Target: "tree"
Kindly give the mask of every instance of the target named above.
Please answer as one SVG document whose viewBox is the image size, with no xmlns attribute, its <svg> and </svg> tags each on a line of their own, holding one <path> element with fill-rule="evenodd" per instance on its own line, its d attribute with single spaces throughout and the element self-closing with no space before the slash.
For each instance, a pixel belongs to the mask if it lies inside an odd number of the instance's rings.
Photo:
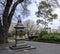
<svg viewBox="0 0 60 54">
<path fill-rule="evenodd" d="M 52 11 L 51 5 L 48 3 L 44 1 L 41 1 L 41 3 L 39 3 L 38 10 L 36 13 L 37 17 L 40 17 L 44 19 L 42 20 L 37 20 L 37 23 L 41 23 L 45 25 L 44 29 L 45 27 L 45 31 L 47 26 L 48 26 L 48 22 L 54 21 L 52 20 L 57 18 L 57 14 L 53 14 Z"/>
<path fill-rule="evenodd" d="M 35 27 L 34 21 L 33 21 L 29 19 L 27 20 L 25 20 L 24 23 L 23 23 L 26 28 L 25 30 L 28 34 L 32 32 L 33 34 L 34 30 L 34 25 Z"/>
<path fill-rule="evenodd" d="M 31 0 L 14 0 L 16 2 L 12 5 L 13 0 L 0 0 L 0 4 L 3 5 L 3 7 L 4 7 L 2 11 L 3 11 L 3 14 L 2 14 L 2 20 L 1 20 L 1 18 L 0 18 L 0 31 L 1 33 L 0 33 L 0 40 L 3 40 L 0 43 L 6 43 L 7 42 L 7 38 L 9 37 L 7 35 L 8 34 L 8 29 L 9 29 L 11 23 L 12 18 L 14 14 L 15 13 L 16 7 L 19 3 L 22 5 L 22 8 L 23 8 L 22 14 L 23 13 L 23 15 L 26 14 L 28 15 L 29 10 L 27 11 L 27 9 L 25 7 L 27 7 L 27 4 L 29 4 L 30 2 L 27 2 Z M 25 3 L 22 3 L 22 2 L 25 2 Z M 2 21 L 2 24 L 1 21 Z M 2 2 L 1 2 L 2 1 Z M 22 4 L 21 3 L 22 3 Z M 26 5 L 25 4 L 26 4 Z M 25 5 L 25 6 L 24 5 Z M 26 10 L 26 11 L 25 10 Z M 27 12 L 26 12 L 27 11 Z M 24 13 L 23 12 L 24 12 Z"/>
<path fill-rule="evenodd" d="M 60 5 L 59 0 L 46 0 L 51 6 L 56 7 L 60 7 Z"/>
<path fill-rule="evenodd" d="M 41 29 L 40 25 L 35 24 L 34 21 L 33 21 L 29 19 L 28 19 L 23 22 L 25 23 L 23 23 L 26 28 L 25 27 L 25 31 L 28 35 L 32 33 L 33 34 L 38 34 L 41 30 L 39 29 Z"/>
<path fill-rule="evenodd" d="M 0 17 L 0 43 L 7 43 L 8 41 L 8 32 L 11 22 L 13 16 L 16 9 L 17 5 L 22 3 L 23 2 L 27 3 L 27 0 L 15 0 L 16 2 L 12 5 L 13 0 L 1 0 L 0 3 L 0 4 L 4 6 L 3 10 L 4 8 L 2 16 L 3 25 L 2 26 L 1 19 Z M 2 2 L 1 3 L 1 1 L 2 1 Z M 27 5 L 27 4 L 26 3 L 26 5 Z M 22 6 L 23 8 L 23 5 Z M 12 7 L 11 8 L 11 6 L 12 6 Z M 24 9 L 25 9 L 25 8 L 24 7 Z"/>
</svg>

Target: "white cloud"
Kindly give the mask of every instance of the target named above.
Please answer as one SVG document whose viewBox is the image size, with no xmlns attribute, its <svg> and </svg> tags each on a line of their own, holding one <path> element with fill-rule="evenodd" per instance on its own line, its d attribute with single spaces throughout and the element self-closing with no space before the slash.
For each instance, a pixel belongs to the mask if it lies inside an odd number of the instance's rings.
<svg viewBox="0 0 60 54">
<path fill-rule="evenodd" d="M 38 19 L 35 14 L 36 11 L 38 10 L 36 5 L 37 4 L 33 3 L 32 4 L 28 6 L 28 8 L 30 11 L 30 16 L 28 17 L 22 18 L 24 17 L 21 18 L 22 20 L 23 21 L 27 19 L 30 19 L 34 21 L 35 23 L 37 19 Z M 55 29 L 56 27 L 57 29 L 60 23 L 59 21 L 60 19 L 60 8 L 56 8 L 53 10 L 55 11 L 53 12 L 58 14 L 58 19 L 57 19 L 53 21 L 53 25 L 51 25 L 49 24 L 50 27 Z M 38 3 L 41 1 L 39 0 L 37 1 L 38 0 L 36 0 L 37 2 Z M 34 0 L 31 1 L 33 2 Z M 20 8 L 19 7 L 19 9 L 20 9 Z"/>
</svg>

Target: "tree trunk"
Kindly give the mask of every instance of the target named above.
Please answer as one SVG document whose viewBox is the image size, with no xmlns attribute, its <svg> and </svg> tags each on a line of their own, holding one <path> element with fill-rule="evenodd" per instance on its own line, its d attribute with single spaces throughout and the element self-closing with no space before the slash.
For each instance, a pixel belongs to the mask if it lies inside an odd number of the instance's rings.
<svg viewBox="0 0 60 54">
<path fill-rule="evenodd" d="M 7 43 L 8 43 L 8 27 L 6 30 L 6 27 L 0 27 L 1 28 L 0 31 L 0 44 Z"/>
<path fill-rule="evenodd" d="M 14 0 L 7 0 L 7 2 L 4 10 L 2 20 L 3 18 L 3 26 L 1 23 L 1 19 L 0 22 L 0 43 L 7 43 L 8 41 L 8 32 L 11 22 L 12 17 L 15 11 L 16 7 L 19 3 L 23 2 L 25 0 L 17 0 L 13 6 L 9 14 L 9 11 L 12 4 L 12 1 Z"/>
</svg>

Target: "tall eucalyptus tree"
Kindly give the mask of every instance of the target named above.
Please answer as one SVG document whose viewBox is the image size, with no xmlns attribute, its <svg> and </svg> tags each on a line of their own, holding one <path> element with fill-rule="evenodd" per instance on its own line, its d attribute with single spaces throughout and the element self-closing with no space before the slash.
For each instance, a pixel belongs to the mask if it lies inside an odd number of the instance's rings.
<svg viewBox="0 0 60 54">
<path fill-rule="evenodd" d="M 47 23 L 54 20 L 52 19 L 56 19 L 57 18 L 57 14 L 53 14 L 52 11 L 51 5 L 48 3 L 44 1 L 42 1 L 39 3 L 38 10 L 36 13 L 37 17 L 40 17 L 44 19 L 42 20 L 37 20 L 38 23 L 42 23 L 46 26 L 43 28 L 47 28 L 45 27 L 49 24 Z"/>
</svg>

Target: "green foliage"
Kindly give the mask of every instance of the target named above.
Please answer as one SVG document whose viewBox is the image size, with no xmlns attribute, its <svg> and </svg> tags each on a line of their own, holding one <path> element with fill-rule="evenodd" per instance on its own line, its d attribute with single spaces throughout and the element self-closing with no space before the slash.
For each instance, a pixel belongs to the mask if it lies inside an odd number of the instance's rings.
<svg viewBox="0 0 60 54">
<path fill-rule="evenodd" d="M 39 4 L 38 8 L 38 12 L 36 12 L 37 16 L 40 17 L 44 17 L 50 15 L 51 15 L 51 11 L 52 11 L 50 4 L 49 4 L 44 1 L 43 1 Z"/>
<path fill-rule="evenodd" d="M 36 41 L 40 40 L 39 39 L 38 37 L 40 36 L 34 36 L 33 40 Z"/>
<path fill-rule="evenodd" d="M 39 3 L 38 10 L 36 13 L 37 17 L 41 17 L 46 18 L 44 17 L 49 18 L 56 18 L 57 16 L 57 14 L 52 14 L 52 9 L 50 4 L 44 1 L 43 1 Z"/>
<path fill-rule="evenodd" d="M 37 24 L 42 23 L 44 21 L 39 19 L 37 20 Z"/>
<path fill-rule="evenodd" d="M 53 14 L 52 11 L 53 11 L 50 4 L 44 1 L 42 1 L 39 3 L 38 10 L 36 13 L 36 14 L 37 17 L 41 17 L 45 20 L 40 21 L 42 20 L 37 20 L 38 25 L 39 23 L 43 24 L 40 22 L 43 22 L 44 24 L 46 28 L 46 24 L 47 23 L 48 26 L 48 22 L 52 21 L 50 22 L 54 21 L 52 20 L 57 18 L 57 14 Z M 45 24 L 44 22 L 46 22 Z"/>
<path fill-rule="evenodd" d="M 60 42 L 60 34 L 58 33 L 53 33 L 41 32 L 37 37 L 36 39 L 36 36 L 33 40 L 37 41 L 48 42 Z"/>
<path fill-rule="evenodd" d="M 41 38 L 44 34 L 45 35 L 49 33 L 46 31 L 41 31 L 39 35 Z"/>
<path fill-rule="evenodd" d="M 8 39 L 14 39 L 15 38 L 14 34 L 8 33 Z"/>
<path fill-rule="evenodd" d="M 44 30 L 40 32 L 36 38 L 35 36 L 33 40 L 40 41 L 38 40 L 42 39 L 42 36 L 48 34 L 48 32 Z"/>
<path fill-rule="evenodd" d="M 48 34 L 41 37 L 43 38 L 41 39 L 46 40 L 52 42 L 59 42 L 60 40 L 60 35 L 56 34 Z"/>
<path fill-rule="evenodd" d="M 57 18 L 57 14 L 53 14 L 53 16 L 52 14 L 53 18 L 57 19 L 55 18 Z"/>
</svg>

